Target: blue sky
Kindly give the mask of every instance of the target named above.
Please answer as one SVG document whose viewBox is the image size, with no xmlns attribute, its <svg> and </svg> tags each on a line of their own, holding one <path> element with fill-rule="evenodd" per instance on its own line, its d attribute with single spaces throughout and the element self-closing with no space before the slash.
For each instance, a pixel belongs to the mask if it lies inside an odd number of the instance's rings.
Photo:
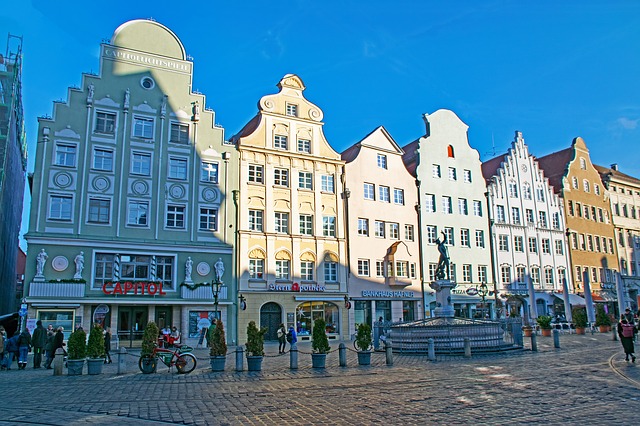
<svg viewBox="0 0 640 426">
<path fill-rule="evenodd" d="M 323 109 L 327 140 L 338 152 L 345 149 L 382 124 L 401 146 L 425 134 L 422 114 L 450 108 L 469 126 L 469 140 L 484 160 L 492 157 L 493 144 L 497 154 L 507 151 L 516 129 L 522 131 L 533 155 L 541 156 L 568 147 L 575 136 L 584 137 L 594 162 L 601 165 L 619 164 L 621 171 L 640 178 L 640 52 L 640 1 L 451 1 L 327 1 L 156 2 L 119 1 L 95 2 L 35 0 L 13 2 L 0 8 L 0 34 L 24 35 L 23 91 L 32 169 L 38 116 L 52 114 L 52 101 L 66 99 L 67 87 L 81 84 L 81 72 L 98 72 L 100 41 L 110 38 L 116 28 L 126 20 L 150 17 L 174 30 L 194 60 L 194 88 L 207 96 L 207 106 L 214 109 L 229 138 L 256 114 L 259 97 L 277 91 L 275 86 L 284 74 L 297 73 L 307 85 L 306 97 Z"/>
</svg>

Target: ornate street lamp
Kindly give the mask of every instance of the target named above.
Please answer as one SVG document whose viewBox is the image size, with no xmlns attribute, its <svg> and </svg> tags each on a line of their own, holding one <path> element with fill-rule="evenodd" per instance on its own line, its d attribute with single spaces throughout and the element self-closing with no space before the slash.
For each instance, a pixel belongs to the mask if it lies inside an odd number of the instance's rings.
<svg viewBox="0 0 640 426">
<path fill-rule="evenodd" d="M 213 281 L 211 286 L 214 300 L 214 314 L 217 320 L 218 305 L 218 301 L 220 292 L 223 285 L 223 284 L 224 283 L 220 282 L 219 277 L 216 276 L 215 280 Z"/>
</svg>

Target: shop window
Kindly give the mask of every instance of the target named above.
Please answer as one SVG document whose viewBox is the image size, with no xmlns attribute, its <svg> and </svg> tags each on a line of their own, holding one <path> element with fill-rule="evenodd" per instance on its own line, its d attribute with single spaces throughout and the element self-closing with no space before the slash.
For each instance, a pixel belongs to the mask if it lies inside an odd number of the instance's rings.
<svg viewBox="0 0 640 426">
<path fill-rule="evenodd" d="M 318 301 L 311 301 L 300 304 L 296 309 L 297 322 L 296 327 L 298 336 L 300 340 L 310 340 L 313 328 L 314 321 L 318 319 L 323 319 L 326 323 L 326 332 L 329 338 L 335 339 L 340 331 L 339 326 L 340 322 L 338 306 L 330 302 Z"/>
</svg>

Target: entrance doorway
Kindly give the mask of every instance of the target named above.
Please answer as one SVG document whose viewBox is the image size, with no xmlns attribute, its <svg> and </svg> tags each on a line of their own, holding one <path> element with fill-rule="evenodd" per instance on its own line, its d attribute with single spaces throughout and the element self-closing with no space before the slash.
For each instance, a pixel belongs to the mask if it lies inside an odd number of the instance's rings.
<svg viewBox="0 0 640 426">
<path fill-rule="evenodd" d="M 277 330 L 279 326 L 282 322 L 282 308 L 278 304 L 273 302 L 269 302 L 262 306 L 260 312 L 260 327 L 265 327 L 269 329 L 265 335 L 265 340 L 277 340 Z"/>
<path fill-rule="evenodd" d="M 157 325 L 160 330 L 164 329 L 166 327 L 172 327 L 172 308 L 167 306 L 157 306 L 155 310 L 155 321 Z"/>
<path fill-rule="evenodd" d="M 146 307 L 135 306 L 131 307 L 127 306 L 119 306 L 118 311 L 118 337 L 121 346 L 130 347 L 137 347 L 141 345 L 143 333 L 148 321 L 148 308 Z"/>
</svg>

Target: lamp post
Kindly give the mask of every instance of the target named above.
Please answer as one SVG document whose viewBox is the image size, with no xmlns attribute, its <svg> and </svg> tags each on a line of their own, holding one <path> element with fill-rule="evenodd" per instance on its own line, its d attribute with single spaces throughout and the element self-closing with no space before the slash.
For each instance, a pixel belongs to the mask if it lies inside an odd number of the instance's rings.
<svg viewBox="0 0 640 426">
<path fill-rule="evenodd" d="M 221 288 L 222 284 L 223 285 L 220 281 L 219 277 L 216 276 L 215 280 L 212 283 L 212 290 L 214 301 L 214 316 L 218 319 L 219 319 L 217 315 L 218 311 L 218 301 Z"/>
</svg>

